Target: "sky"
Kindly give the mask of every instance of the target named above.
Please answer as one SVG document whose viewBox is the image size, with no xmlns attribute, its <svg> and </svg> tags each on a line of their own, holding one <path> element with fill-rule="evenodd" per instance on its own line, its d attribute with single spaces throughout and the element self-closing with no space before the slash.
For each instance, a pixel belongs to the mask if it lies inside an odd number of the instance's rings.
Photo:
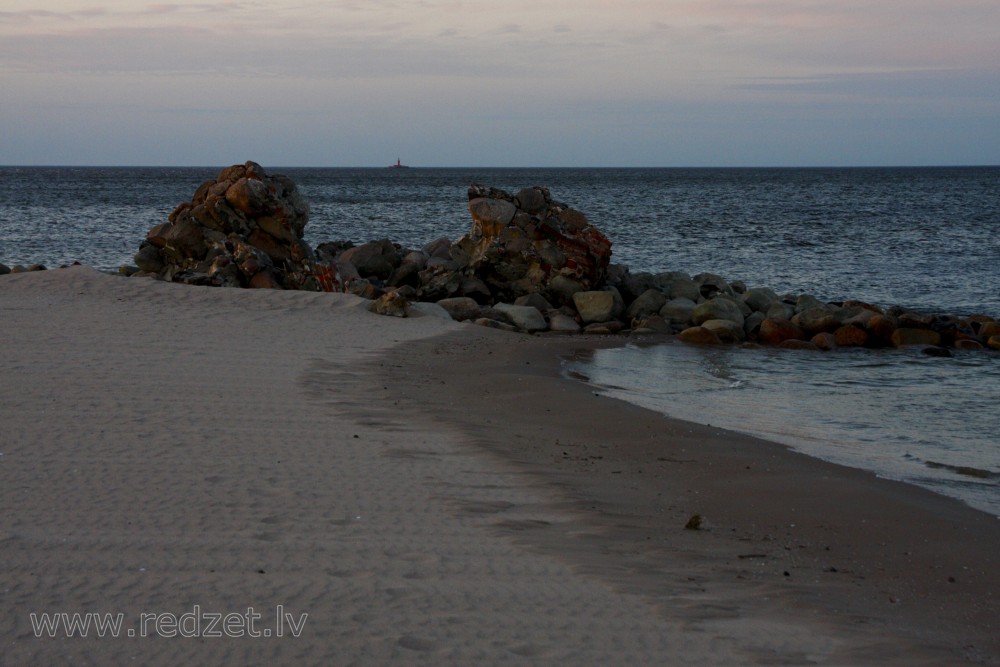
<svg viewBox="0 0 1000 667">
<path fill-rule="evenodd" d="M 384 166 L 398 159 L 413 166 L 835 166 L 1000 164 L 1000 0 L 359 0 L 316 2 L 300 0 L 147 3 L 142 0 L 0 0 L 0 165 L 223 165 L 254 160 L 266 166 Z"/>
</svg>

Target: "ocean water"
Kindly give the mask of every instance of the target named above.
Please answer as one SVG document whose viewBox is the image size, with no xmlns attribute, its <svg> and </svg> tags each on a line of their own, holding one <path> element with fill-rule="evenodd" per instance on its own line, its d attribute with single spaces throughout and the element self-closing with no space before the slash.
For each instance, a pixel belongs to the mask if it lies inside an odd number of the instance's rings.
<svg viewBox="0 0 1000 667">
<path fill-rule="evenodd" d="M 311 244 L 344 239 L 360 242 L 385 237 L 414 248 L 441 235 L 455 239 L 469 229 L 466 189 L 473 181 L 513 191 L 532 184 L 549 186 L 553 197 L 579 209 L 613 241 L 613 260 L 634 270 L 708 272 L 785 293 L 808 293 L 828 301 L 850 298 L 935 312 L 1000 316 L 1000 168 L 718 169 L 269 169 L 294 179 L 313 210 L 305 237 Z M 1000 355 L 961 353 L 947 360 L 906 352 L 857 350 L 822 354 L 732 348 L 706 350 L 670 344 L 651 347 L 632 345 L 572 361 L 568 368 L 610 393 L 671 415 L 767 436 L 817 456 L 926 486 L 1000 516 Z M 220 168 L 0 168 L 0 263 L 56 266 L 77 260 L 110 272 L 129 262 L 149 227 L 159 223 Z"/>
</svg>

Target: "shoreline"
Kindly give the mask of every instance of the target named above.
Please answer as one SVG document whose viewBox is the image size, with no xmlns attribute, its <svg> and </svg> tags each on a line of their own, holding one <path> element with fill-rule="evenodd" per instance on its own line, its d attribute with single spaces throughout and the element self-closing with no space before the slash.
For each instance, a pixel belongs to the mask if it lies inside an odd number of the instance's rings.
<svg viewBox="0 0 1000 667">
<path fill-rule="evenodd" d="M 596 392 L 590 386 L 562 375 L 559 360 L 574 350 L 619 346 L 616 338 L 544 337 L 512 341 L 488 333 L 458 332 L 419 343 L 420 350 L 396 349 L 391 357 L 397 372 L 383 374 L 382 382 L 398 388 L 397 395 L 420 393 L 422 408 L 458 428 L 480 448 L 526 471 L 541 484 L 559 491 L 556 510 L 571 516 L 567 524 L 516 529 L 526 545 L 558 557 L 620 589 L 645 596 L 676 622 L 676 600 L 711 627 L 736 623 L 758 628 L 761 617 L 793 629 L 806 615 L 852 646 L 837 658 L 856 664 L 882 663 L 890 654 L 916 665 L 925 659 L 991 664 L 1000 661 L 1000 573 L 1000 525 L 992 515 L 926 489 L 811 457 L 784 445 L 734 431 L 678 420 Z M 695 514 L 703 517 L 703 530 L 684 529 Z M 474 378 L 462 373 L 476 363 L 483 364 Z M 443 377 L 442 385 L 425 382 L 428 375 Z M 720 607 L 729 621 L 713 617 Z"/>
<path fill-rule="evenodd" d="M 0 632 L 8 660 L 28 664 L 332 663 L 337 664 L 884 664 L 888 658 L 919 665 L 1000 662 L 1000 528 L 989 516 L 928 492 L 792 453 L 781 445 L 667 418 L 593 392 L 559 375 L 558 353 L 572 347 L 608 345 L 617 339 L 526 337 L 429 317 L 398 319 L 371 315 L 364 300 L 346 295 L 265 290 L 227 290 L 116 278 L 84 267 L 0 277 L 1 397 L 7 415 L 0 467 L 0 543 L 4 548 Z M 271 606 L 310 615 L 301 638 L 247 640 L 40 638 L 32 635 L 28 612 L 186 612 L 194 605 L 216 612 Z M 705 517 L 701 530 L 684 530 L 693 513 Z"/>
</svg>

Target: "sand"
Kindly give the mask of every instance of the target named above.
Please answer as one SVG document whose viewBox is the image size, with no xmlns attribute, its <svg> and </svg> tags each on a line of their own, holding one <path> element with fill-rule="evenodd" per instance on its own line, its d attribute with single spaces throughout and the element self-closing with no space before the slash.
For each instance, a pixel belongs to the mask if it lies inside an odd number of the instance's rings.
<svg viewBox="0 0 1000 667">
<path fill-rule="evenodd" d="M 559 378 L 558 355 L 602 341 L 518 336 L 429 317 L 395 319 L 369 314 L 362 299 L 341 295 L 190 287 L 112 276 L 78 267 L 0 278 L 0 664 L 254 664 L 411 665 L 1000 664 L 1000 521 L 922 490 L 802 457 L 765 441 L 669 419 L 592 393 L 585 384 Z M 120 636 L 36 636 L 31 613 L 122 613 Z M 231 613 L 224 636 L 212 636 L 205 625 Z M 705 518 L 701 531 L 683 528 L 696 512 Z"/>
</svg>

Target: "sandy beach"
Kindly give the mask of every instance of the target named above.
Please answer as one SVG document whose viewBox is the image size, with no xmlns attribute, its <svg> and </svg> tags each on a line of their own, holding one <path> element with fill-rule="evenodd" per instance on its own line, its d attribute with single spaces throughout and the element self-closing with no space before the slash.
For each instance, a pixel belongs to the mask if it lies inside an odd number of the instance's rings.
<svg viewBox="0 0 1000 667">
<path fill-rule="evenodd" d="M 560 377 L 559 356 L 615 340 L 514 335 L 428 316 L 400 319 L 372 315 L 361 298 L 336 294 L 195 287 L 108 275 L 83 267 L 0 277 L 0 551 L 0 665 L 231 664 L 432 665 L 527 664 L 592 665 L 939 665 L 1000 663 L 1000 520 L 929 492 L 805 457 L 759 439 L 674 420 L 593 393 L 587 385 Z M 121 614 L 119 630 L 82 637 L 38 625 L 41 614 Z M 696 513 L 703 518 L 699 531 L 684 528 Z"/>
</svg>

